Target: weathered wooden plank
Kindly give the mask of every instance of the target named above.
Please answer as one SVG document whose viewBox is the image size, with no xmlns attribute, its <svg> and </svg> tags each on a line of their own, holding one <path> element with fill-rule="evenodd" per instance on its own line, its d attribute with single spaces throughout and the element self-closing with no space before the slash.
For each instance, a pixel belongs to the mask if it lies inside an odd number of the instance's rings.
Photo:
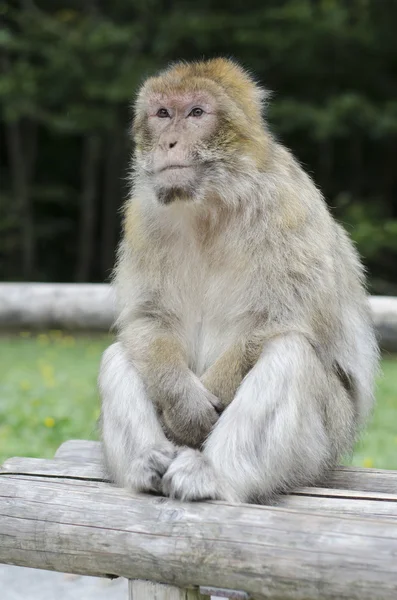
<svg viewBox="0 0 397 600">
<path fill-rule="evenodd" d="M 397 493 L 397 471 L 390 470 L 372 469 L 348 466 L 349 467 L 339 466 L 330 472 L 328 476 L 321 485 L 326 488 L 345 489 L 360 491 L 379 491 L 384 492 Z M 102 451 L 100 442 L 82 440 L 69 440 L 60 446 L 56 454 L 56 458 L 68 459 L 87 460 L 91 461 L 96 460 L 101 461 L 102 457 Z"/>
<path fill-rule="evenodd" d="M 47 475 L 52 471 L 54 475 L 74 476 L 85 476 L 102 480 L 107 477 L 103 470 L 101 456 L 101 443 L 77 441 L 73 448 L 70 441 L 58 449 L 56 461 L 39 463 L 43 459 L 10 459 L 4 463 L 4 468 L 18 472 L 43 473 L 42 469 L 46 469 Z M 397 471 L 359 468 L 360 467 L 338 467 L 330 472 L 320 487 L 352 491 L 380 492 L 384 493 L 397 494 Z M 78 464 L 85 464 L 86 471 L 79 468 Z M 71 458 L 72 456 L 76 456 L 76 460 Z M 62 450 L 65 445 L 66 452 Z"/>
<path fill-rule="evenodd" d="M 105 483 L 96 482 L 86 485 L 81 481 L 56 480 L 7 475 L 0 478 L 0 562 L 68 572 L 103 576 L 111 574 L 133 579 L 146 579 L 185 588 L 202 585 L 243 590 L 258 600 L 272 599 L 277 600 L 359 600 L 395 600 L 397 592 L 397 520 L 381 521 L 339 517 L 272 507 L 207 503 L 182 503 L 144 495 L 135 497 Z"/>
<path fill-rule="evenodd" d="M 221 600 L 224 598 L 228 598 L 232 600 L 249 600 L 249 596 L 246 592 L 235 590 L 215 588 L 208 586 L 200 586 L 200 590 L 201 594 L 211 594 L 211 600 Z"/>
<path fill-rule="evenodd" d="M 15 457 L 5 461 L 0 469 L 0 473 L 28 474 L 52 477 L 57 477 L 81 479 L 89 479 L 101 481 L 109 481 L 109 477 L 103 464 L 97 461 L 92 462 L 84 461 L 68 461 L 60 459 L 51 459 L 25 458 Z"/>
<path fill-rule="evenodd" d="M 356 467 L 339 467 L 331 471 L 323 482 L 324 487 L 340 489 L 375 492 L 392 493 L 397 494 L 397 471 L 389 470 L 367 469 Z"/>
<path fill-rule="evenodd" d="M 129 600 L 210 600 L 211 597 L 202 595 L 199 590 L 189 589 L 184 590 L 173 586 L 155 583 L 147 581 L 137 580 L 129 580 L 128 584 L 129 596 Z"/>
<path fill-rule="evenodd" d="M 345 498 L 332 495 L 329 489 L 330 495 L 326 496 L 321 493 L 321 488 L 317 489 L 313 487 L 313 492 L 309 495 L 299 495 L 293 494 L 285 496 L 281 496 L 277 502 L 277 506 L 296 510 L 301 510 L 314 513 L 333 514 L 337 516 L 356 516 L 361 518 L 378 519 L 391 519 L 397 522 L 397 497 L 393 500 L 383 499 L 381 494 L 374 500 L 368 500 L 361 496 L 352 497 Z"/>
<path fill-rule="evenodd" d="M 99 442 L 83 440 L 68 440 L 59 446 L 59 447 L 55 454 L 55 459 L 70 460 L 74 462 L 82 461 L 95 462 L 102 462 L 103 458 L 102 448 L 102 444 Z"/>
<path fill-rule="evenodd" d="M 321 488 L 301 488 L 293 494 L 279 497 L 275 506 L 290 509 L 345 516 L 354 516 L 366 519 L 397 519 L 397 496 L 392 494 L 361 492 L 354 492 Z M 10 475 L 17 476 L 22 479 L 28 479 L 32 481 L 46 481 L 51 480 L 53 484 L 61 484 L 65 480 L 62 476 L 49 478 L 47 474 L 41 475 L 37 472 L 33 474 L 14 473 L 10 471 L 2 471 L 0 476 Z M 72 477 L 66 479 L 74 487 L 100 489 L 102 480 L 94 478 Z M 119 488 L 115 488 L 114 503 Z M 125 491 L 120 489 L 120 496 L 124 497 Z M 224 501 L 222 505 L 228 505 Z M 215 505 L 221 504 L 216 501 Z"/>
<path fill-rule="evenodd" d="M 338 515 L 347 515 L 373 519 L 390 519 L 397 520 L 397 495 L 371 492 L 360 492 L 319 488 L 301 488 L 292 494 L 279 497 L 275 505 L 283 508 Z M 70 479 L 75 483 L 80 482 L 80 484 L 106 481 L 106 477 L 96 464 L 90 464 L 82 465 L 78 463 L 75 468 L 70 469 L 70 463 L 59 461 L 60 468 L 55 471 L 51 461 L 40 461 L 40 459 L 10 459 L 5 466 L 15 467 L 0 471 L 0 476 L 13 474 L 22 477 L 28 477 L 33 481 L 38 479 L 42 481 L 53 478 L 61 482 L 65 479 Z M 47 463 L 40 468 L 39 462 Z"/>
</svg>

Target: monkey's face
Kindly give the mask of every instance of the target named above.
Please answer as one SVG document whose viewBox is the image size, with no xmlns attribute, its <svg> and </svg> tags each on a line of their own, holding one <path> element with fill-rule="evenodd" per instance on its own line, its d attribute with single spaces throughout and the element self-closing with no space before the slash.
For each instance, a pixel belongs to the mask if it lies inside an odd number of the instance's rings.
<svg viewBox="0 0 397 600">
<path fill-rule="evenodd" d="M 175 200 L 204 200 L 208 197 L 227 200 L 235 187 L 232 182 L 240 182 L 247 173 L 254 174 L 263 168 L 266 155 L 267 136 L 261 114 L 262 100 L 265 94 L 239 66 L 228 60 L 215 59 L 208 61 L 188 64 L 184 63 L 177 64 L 145 82 L 137 98 L 133 131 L 136 144 L 135 167 L 136 176 L 147 190 L 148 184 L 162 204 L 168 204 Z"/>
<path fill-rule="evenodd" d="M 211 141 L 218 129 L 219 122 L 216 101 L 210 94 L 203 92 L 181 92 L 168 94 L 162 93 L 152 94 L 146 99 L 145 106 L 146 118 L 137 136 L 138 151 L 137 159 L 144 171 L 160 202 L 166 204 L 178 199 L 183 200 L 194 199 L 210 170 L 215 159 L 214 153 L 210 151 Z"/>
</svg>

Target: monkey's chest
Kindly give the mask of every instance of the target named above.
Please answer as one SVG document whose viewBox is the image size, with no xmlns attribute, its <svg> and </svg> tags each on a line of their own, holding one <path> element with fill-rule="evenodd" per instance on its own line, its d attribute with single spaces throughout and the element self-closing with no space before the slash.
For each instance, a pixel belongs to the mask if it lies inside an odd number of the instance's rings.
<svg viewBox="0 0 397 600">
<path fill-rule="evenodd" d="M 189 360 L 192 370 L 199 376 L 229 348 L 238 341 L 250 325 L 250 310 L 246 307 L 250 305 L 248 299 L 244 302 L 243 294 L 239 295 L 231 286 L 226 288 L 219 284 L 206 289 L 204 294 L 197 293 L 194 303 L 194 309 L 191 313 L 191 321 L 185 320 L 185 335 L 187 339 L 189 351 Z"/>
<path fill-rule="evenodd" d="M 184 253 L 179 253 L 179 262 L 172 263 L 176 271 L 168 279 L 170 283 L 167 293 L 170 311 L 175 312 L 181 327 L 190 366 L 195 373 L 200 375 L 212 364 L 249 329 L 252 316 L 256 310 L 259 286 L 258 279 L 252 271 L 252 265 L 243 263 L 242 259 L 231 246 L 227 253 L 215 252 L 213 256 L 203 257 L 186 247 Z"/>
</svg>

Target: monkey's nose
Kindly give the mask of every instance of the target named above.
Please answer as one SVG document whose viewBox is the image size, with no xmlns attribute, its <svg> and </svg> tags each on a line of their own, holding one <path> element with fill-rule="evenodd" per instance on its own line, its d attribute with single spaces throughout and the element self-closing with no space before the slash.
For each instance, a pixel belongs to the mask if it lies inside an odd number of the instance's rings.
<svg viewBox="0 0 397 600">
<path fill-rule="evenodd" d="M 173 141 L 175 142 L 169 142 L 169 147 L 170 149 L 175 147 L 177 143 L 177 141 Z"/>
</svg>

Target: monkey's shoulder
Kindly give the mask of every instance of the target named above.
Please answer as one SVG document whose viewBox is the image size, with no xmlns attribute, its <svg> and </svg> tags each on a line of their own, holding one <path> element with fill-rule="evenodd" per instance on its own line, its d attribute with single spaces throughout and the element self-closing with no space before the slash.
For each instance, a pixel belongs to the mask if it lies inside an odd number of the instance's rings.
<svg viewBox="0 0 397 600">
<path fill-rule="evenodd" d="M 123 228 L 123 236 L 126 243 L 131 249 L 140 250 L 145 244 L 145 239 L 146 239 L 144 223 L 144 216 L 141 204 L 138 198 L 133 198 L 125 205 Z"/>
</svg>

